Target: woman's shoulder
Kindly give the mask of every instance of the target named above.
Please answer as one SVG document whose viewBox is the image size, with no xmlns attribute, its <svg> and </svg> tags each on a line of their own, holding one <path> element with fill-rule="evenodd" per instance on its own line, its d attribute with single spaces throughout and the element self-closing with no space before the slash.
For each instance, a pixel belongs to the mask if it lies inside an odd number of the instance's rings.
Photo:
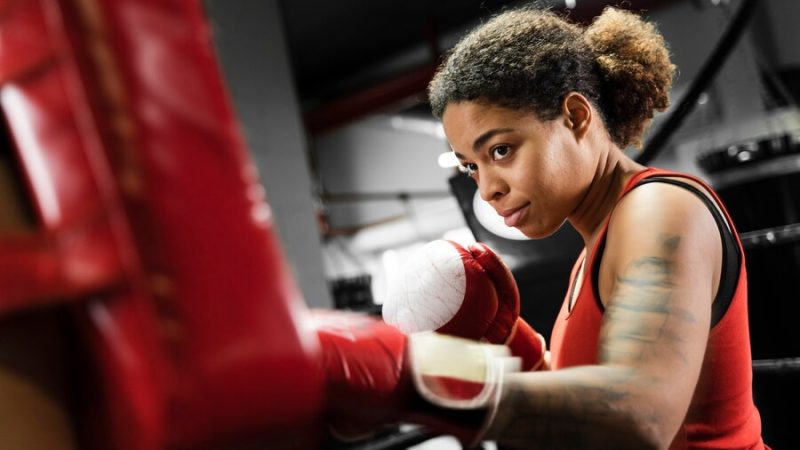
<svg viewBox="0 0 800 450">
<path fill-rule="evenodd" d="M 613 283 L 607 283 L 625 270 L 632 261 L 645 260 L 650 257 L 664 258 L 665 249 L 675 248 L 670 257 L 678 264 L 690 261 L 693 267 L 701 259 L 714 266 L 721 257 L 721 242 L 717 225 L 707 206 L 696 193 L 684 187 L 665 182 L 649 182 L 630 190 L 615 207 L 609 220 L 601 264 L 599 286 L 602 298 Z M 676 177 L 681 182 L 698 189 L 699 195 L 710 195 L 699 182 Z"/>
<path fill-rule="evenodd" d="M 640 177 L 633 183 L 615 208 L 614 215 L 624 215 L 626 211 L 629 213 L 646 209 L 655 214 L 652 219 L 660 219 L 658 213 L 672 215 L 688 214 L 692 217 L 711 214 L 710 208 L 716 209 L 719 214 L 725 218 L 725 214 L 714 191 L 707 183 L 697 176 L 679 172 L 667 171 L 660 169 L 649 169 L 640 173 Z"/>
<path fill-rule="evenodd" d="M 715 198 L 710 189 L 704 182 L 688 174 L 651 167 L 638 166 L 624 175 L 621 188 L 610 210 L 593 234 L 590 245 L 592 252 L 598 251 L 602 254 L 621 248 L 639 246 L 643 241 L 663 233 L 681 232 L 698 220 L 702 221 L 704 208 L 708 209 L 703 200 L 710 204 L 716 204 Z"/>
<path fill-rule="evenodd" d="M 609 238 L 619 235 L 634 239 L 645 239 L 654 234 L 663 233 L 683 233 L 692 231 L 698 226 L 709 231 L 716 231 L 716 223 L 709 209 L 709 204 L 719 208 L 714 197 L 704 183 L 679 175 L 665 175 L 643 179 L 626 193 L 615 206 L 609 219 L 608 232 Z"/>
</svg>

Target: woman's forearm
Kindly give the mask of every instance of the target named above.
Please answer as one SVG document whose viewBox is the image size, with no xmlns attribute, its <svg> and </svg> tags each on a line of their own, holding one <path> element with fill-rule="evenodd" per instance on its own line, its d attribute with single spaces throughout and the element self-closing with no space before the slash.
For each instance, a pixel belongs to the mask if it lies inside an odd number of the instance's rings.
<svg viewBox="0 0 800 450">
<path fill-rule="evenodd" d="M 624 367 L 584 366 L 555 372 L 514 374 L 508 377 L 496 417 L 487 437 L 512 448 L 579 449 L 611 448 L 616 449 L 632 448 L 636 449 L 661 448 L 669 445 L 664 438 L 662 415 L 657 401 L 642 394 L 653 390 L 653 381 L 632 369 Z"/>
</svg>

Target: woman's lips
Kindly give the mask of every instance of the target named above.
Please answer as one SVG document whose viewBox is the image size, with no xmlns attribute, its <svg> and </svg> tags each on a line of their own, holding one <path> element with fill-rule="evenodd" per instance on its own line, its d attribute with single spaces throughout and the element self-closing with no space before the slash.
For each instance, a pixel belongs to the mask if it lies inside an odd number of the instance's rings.
<svg viewBox="0 0 800 450">
<path fill-rule="evenodd" d="M 520 221 L 529 208 L 530 204 L 527 204 L 519 208 L 503 211 L 500 215 L 504 217 L 504 221 L 505 225 L 509 227 L 513 227 L 520 222 Z"/>
</svg>

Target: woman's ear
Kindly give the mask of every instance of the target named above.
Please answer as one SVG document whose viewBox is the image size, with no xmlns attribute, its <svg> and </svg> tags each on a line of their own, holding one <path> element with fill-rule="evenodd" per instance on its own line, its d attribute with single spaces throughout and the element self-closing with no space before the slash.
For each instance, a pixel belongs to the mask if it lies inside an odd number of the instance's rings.
<svg viewBox="0 0 800 450">
<path fill-rule="evenodd" d="M 593 110 L 589 101 L 582 95 L 576 92 L 569 92 L 565 97 L 562 103 L 562 112 L 564 119 L 564 124 L 574 133 L 576 138 L 580 139 L 584 137 L 588 131 L 593 117 Z"/>
</svg>

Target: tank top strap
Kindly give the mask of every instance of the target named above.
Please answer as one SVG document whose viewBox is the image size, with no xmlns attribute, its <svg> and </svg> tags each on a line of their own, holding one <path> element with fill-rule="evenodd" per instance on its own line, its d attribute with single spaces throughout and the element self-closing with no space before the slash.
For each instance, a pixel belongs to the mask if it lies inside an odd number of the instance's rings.
<svg viewBox="0 0 800 450">
<path fill-rule="evenodd" d="M 652 176 L 666 176 L 666 174 L 671 172 L 656 168 L 648 167 L 633 175 L 621 191 L 617 200 L 617 203 L 641 181 Z M 585 268 L 594 268 L 597 256 L 602 254 L 608 229 L 613 211 L 607 218 L 606 218 L 589 254 L 589 259 L 586 261 Z"/>
</svg>

